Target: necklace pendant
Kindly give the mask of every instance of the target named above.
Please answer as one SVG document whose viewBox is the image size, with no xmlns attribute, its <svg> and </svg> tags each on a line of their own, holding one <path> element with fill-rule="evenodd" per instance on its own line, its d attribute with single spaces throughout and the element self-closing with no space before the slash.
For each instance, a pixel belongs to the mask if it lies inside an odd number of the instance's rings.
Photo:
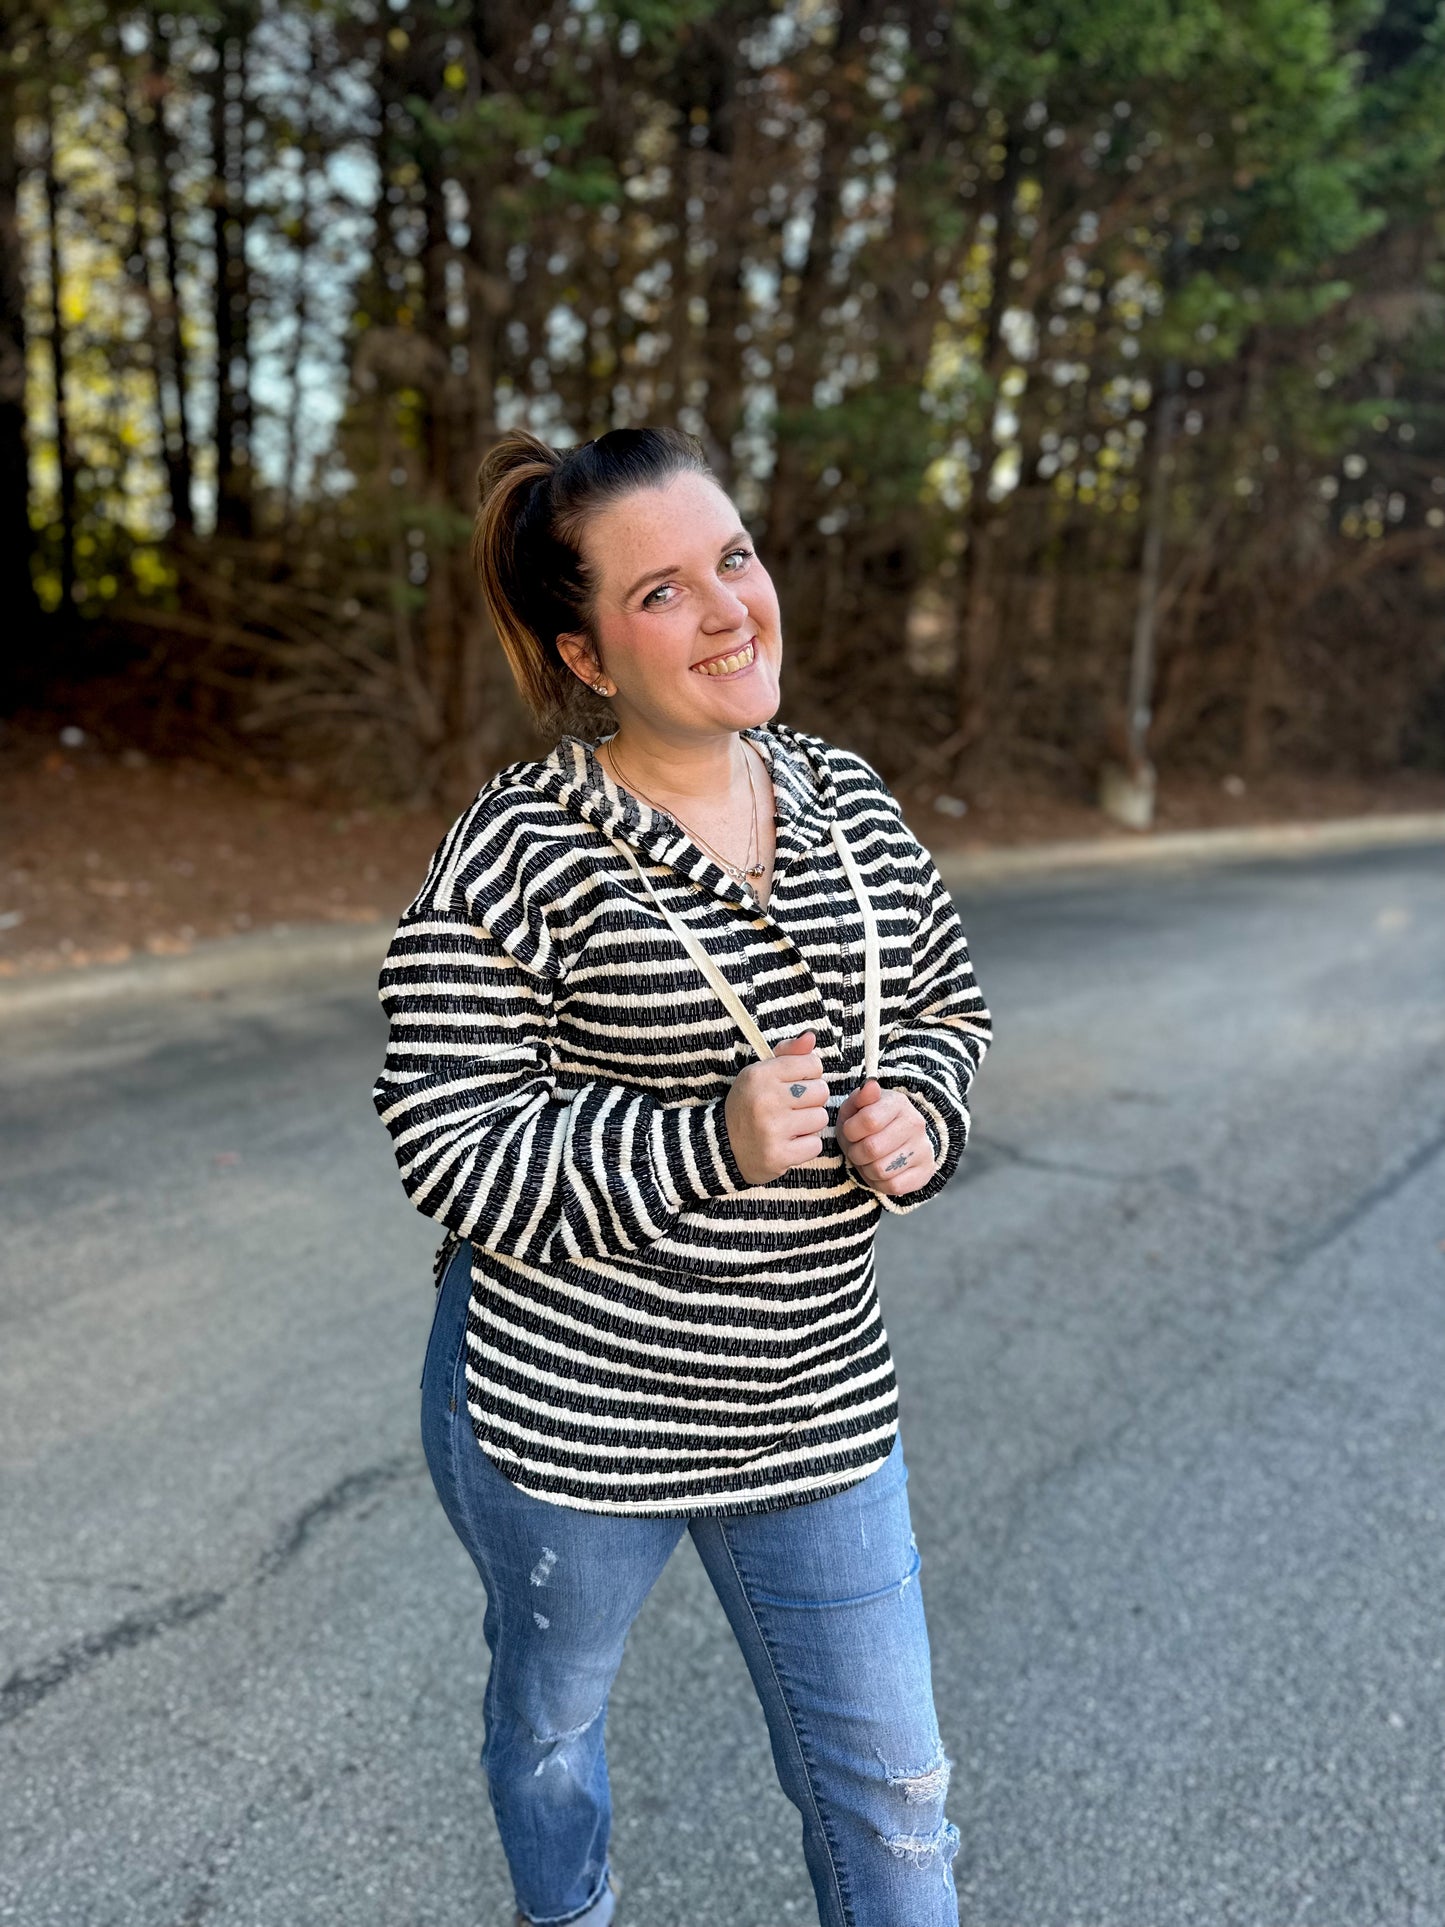
<svg viewBox="0 0 1445 1927">
<path fill-rule="evenodd" d="M 746 875 L 753 877 L 761 876 L 765 874 L 766 866 L 761 863 L 749 867 L 746 871 Z"/>
</svg>

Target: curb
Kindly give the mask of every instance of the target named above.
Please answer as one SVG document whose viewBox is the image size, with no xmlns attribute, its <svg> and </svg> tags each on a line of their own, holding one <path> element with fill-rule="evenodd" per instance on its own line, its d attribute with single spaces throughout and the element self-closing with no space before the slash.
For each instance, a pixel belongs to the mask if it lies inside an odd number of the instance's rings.
<svg viewBox="0 0 1445 1927">
<path fill-rule="evenodd" d="M 369 967 L 377 974 L 396 926 L 394 920 L 339 927 L 332 925 L 286 927 L 229 938 L 201 941 L 182 956 L 138 957 L 119 964 L 100 964 L 0 980 L 0 1025 L 56 1011 L 140 1000 L 195 997 Z"/>
<path fill-rule="evenodd" d="M 1321 822 L 1158 833 L 1147 832 L 1001 848 L 947 852 L 936 859 L 941 878 L 951 888 L 1084 870 L 1187 861 L 1288 858 L 1445 842 L 1445 810 L 1335 819 Z"/>
<path fill-rule="evenodd" d="M 394 920 L 357 925 L 284 927 L 237 937 L 202 941 L 182 956 L 134 958 L 123 963 L 41 973 L 0 982 L 0 1025 L 62 1010 L 165 997 L 194 997 L 308 978 L 350 969 L 378 972 L 396 927 Z M 949 889 L 1144 864 L 1281 858 L 1445 842 L 1445 811 L 1337 819 L 1320 823 L 1116 836 L 942 854 L 937 860 L 940 876 Z"/>
</svg>

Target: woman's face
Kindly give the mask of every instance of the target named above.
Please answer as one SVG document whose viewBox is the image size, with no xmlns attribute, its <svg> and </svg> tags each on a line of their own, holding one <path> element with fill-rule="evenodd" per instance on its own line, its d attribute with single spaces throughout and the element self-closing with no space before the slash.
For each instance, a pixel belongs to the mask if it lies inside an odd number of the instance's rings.
<svg viewBox="0 0 1445 1927">
<path fill-rule="evenodd" d="M 637 489 L 597 513 L 584 528 L 583 547 L 597 583 L 594 623 L 599 641 L 601 678 L 608 685 L 620 724 L 634 718 L 664 736 L 703 737 L 767 722 L 780 702 L 781 630 L 776 591 L 728 497 L 710 478 L 690 471 L 675 475 L 662 487 Z M 582 635 L 558 638 L 564 659 L 590 683 L 600 676 Z"/>
</svg>

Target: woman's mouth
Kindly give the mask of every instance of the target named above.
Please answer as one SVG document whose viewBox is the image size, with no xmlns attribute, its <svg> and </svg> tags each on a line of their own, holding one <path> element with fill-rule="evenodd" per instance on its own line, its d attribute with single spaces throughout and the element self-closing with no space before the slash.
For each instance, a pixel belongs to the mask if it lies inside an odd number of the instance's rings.
<svg viewBox="0 0 1445 1927">
<path fill-rule="evenodd" d="M 740 648 L 730 653 L 707 659 L 691 666 L 694 671 L 712 677 L 725 677 L 739 674 L 751 667 L 755 659 L 757 638 L 753 636 Z"/>
</svg>

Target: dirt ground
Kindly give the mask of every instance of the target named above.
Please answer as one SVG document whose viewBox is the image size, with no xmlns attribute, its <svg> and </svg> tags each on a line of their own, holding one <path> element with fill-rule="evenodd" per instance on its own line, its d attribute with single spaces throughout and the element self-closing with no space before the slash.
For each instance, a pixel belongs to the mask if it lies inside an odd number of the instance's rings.
<svg viewBox="0 0 1445 1927">
<path fill-rule="evenodd" d="M 262 774 L 246 777 L 191 760 L 155 761 L 138 751 L 103 748 L 93 737 L 67 742 L 56 732 L 0 725 L 0 978 L 183 951 L 197 942 L 257 928 L 393 919 L 411 898 L 451 817 L 441 812 L 363 808 L 318 796 L 313 782 Z M 1243 787 L 1237 781 L 1162 776 L 1156 822 L 1165 830 L 1445 808 L 1445 777 L 1401 773 L 1376 782 L 1284 776 Z M 970 793 L 964 814 L 938 809 L 933 786 L 897 786 L 907 819 L 919 838 L 934 852 L 1117 834 L 1120 828 L 1087 803 L 1020 780 Z"/>
</svg>

